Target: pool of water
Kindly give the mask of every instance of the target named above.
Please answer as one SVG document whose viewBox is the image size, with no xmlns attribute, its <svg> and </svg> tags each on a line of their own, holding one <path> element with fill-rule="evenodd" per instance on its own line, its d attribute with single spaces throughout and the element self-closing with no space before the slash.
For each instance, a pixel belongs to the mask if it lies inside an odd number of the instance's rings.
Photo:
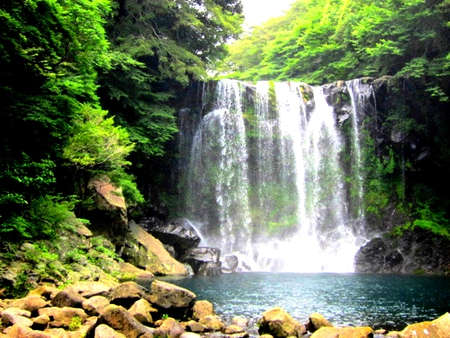
<svg viewBox="0 0 450 338">
<path fill-rule="evenodd" d="M 188 289 L 195 293 L 198 299 L 205 299 L 213 303 L 217 314 L 227 321 L 237 315 L 248 319 L 254 324 L 264 311 L 275 306 L 281 306 L 300 322 L 305 323 L 311 313 L 318 312 L 322 314 L 334 325 L 369 326 L 373 328 L 400 329 L 411 323 L 435 319 L 450 311 L 450 278 L 441 276 L 374 275 L 322 273 L 316 274 L 282 273 L 246 273 L 242 274 L 226 274 L 216 277 L 165 277 L 160 279 Z"/>
</svg>

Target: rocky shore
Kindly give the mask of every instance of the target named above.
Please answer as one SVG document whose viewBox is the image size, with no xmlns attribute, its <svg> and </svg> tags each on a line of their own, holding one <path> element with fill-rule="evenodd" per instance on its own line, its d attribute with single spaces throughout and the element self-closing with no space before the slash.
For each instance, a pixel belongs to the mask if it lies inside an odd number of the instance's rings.
<svg viewBox="0 0 450 338">
<path fill-rule="evenodd" d="M 18 299 L 0 299 L 0 337 L 61 338 L 154 338 L 189 338 L 212 337 L 228 337 L 241 338 L 259 335 L 265 338 L 300 337 L 323 338 L 363 338 L 378 337 L 401 338 L 450 338 L 450 314 L 446 313 L 436 320 L 409 325 L 401 332 L 374 331 L 371 327 L 335 327 L 318 313 L 311 314 L 308 323 L 301 324 L 282 308 L 277 307 L 264 311 L 257 323 L 257 327 L 250 327 L 246 318 L 236 317 L 229 323 L 224 323 L 215 312 L 212 304 L 206 300 L 198 300 L 195 294 L 185 288 L 154 279 L 148 289 L 132 281 L 109 285 L 102 282 L 78 282 L 60 289 L 50 285 L 43 285 L 29 292 L 25 297 Z"/>
</svg>

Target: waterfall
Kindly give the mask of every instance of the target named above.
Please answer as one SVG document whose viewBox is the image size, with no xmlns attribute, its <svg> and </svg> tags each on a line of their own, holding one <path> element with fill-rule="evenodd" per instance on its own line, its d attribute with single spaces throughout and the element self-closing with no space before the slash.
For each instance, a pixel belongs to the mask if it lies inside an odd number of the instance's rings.
<svg viewBox="0 0 450 338">
<path fill-rule="evenodd" d="M 208 244 L 221 250 L 223 254 L 235 254 L 254 270 L 307 272 L 328 271 L 353 272 L 353 259 L 358 247 L 358 236 L 362 235 L 361 225 L 365 216 L 362 210 L 363 192 L 359 139 L 360 135 L 358 114 L 369 94 L 369 90 L 359 82 L 346 82 L 351 108 L 351 172 L 346 171 L 342 160 L 345 143 L 333 108 L 327 101 L 327 87 L 311 87 L 305 84 L 291 82 L 287 83 L 259 82 L 253 85 L 231 80 L 222 80 L 217 83 L 212 107 L 202 118 L 191 141 L 189 161 L 184 179 L 186 190 L 184 194 L 185 216 L 195 222 Z M 348 185 L 349 176 L 354 182 Z M 347 193 L 350 185 L 353 194 Z M 353 196 L 350 202 L 348 196 Z"/>
</svg>

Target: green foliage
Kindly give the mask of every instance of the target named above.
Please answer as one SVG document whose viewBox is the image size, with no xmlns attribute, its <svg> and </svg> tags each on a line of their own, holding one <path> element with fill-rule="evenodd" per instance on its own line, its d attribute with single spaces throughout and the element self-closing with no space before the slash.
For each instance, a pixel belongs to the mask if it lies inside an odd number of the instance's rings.
<svg viewBox="0 0 450 338">
<path fill-rule="evenodd" d="M 449 73 L 448 20 L 450 9 L 447 1 L 440 0 L 431 2 L 423 0 L 401 1 L 323 0 L 297 0 L 283 17 L 269 20 L 229 46 L 230 56 L 226 58 L 219 71 L 229 77 L 252 81 L 273 79 L 286 80 L 296 79 L 312 84 L 323 84 L 338 80 L 370 76 L 394 75 L 424 80 L 431 94 L 442 100 L 448 100 L 447 84 Z"/>
<path fill-rule="evenodd" d="M 69 322 L 68 330 L 71 331 L 76 331 L 81 327 L 82 323 L 82 322 L 81 318 L 77 315 L 73 316 L 75 317 L 72 317 L 70 324 Z"/>
<path fill-rule="evenodd" d="M 44 239 L 52 239 L 57 236 L 61 229 L 71 227 L 71 221 L 74 217 L 72 210 L 76 201 L 72 199 L 68 201 L 59 197 L 51 196 L 42 196 L 33 201 L 25 211 L 20 215 L 14 216 L 2 222 L 0 226 L 0 231 L 3 240 Z"/>
</svg>

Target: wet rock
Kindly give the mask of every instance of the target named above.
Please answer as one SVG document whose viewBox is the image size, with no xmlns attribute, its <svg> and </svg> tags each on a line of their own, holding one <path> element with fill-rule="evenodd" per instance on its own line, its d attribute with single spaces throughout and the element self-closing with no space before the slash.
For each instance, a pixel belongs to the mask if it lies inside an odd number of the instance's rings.
<svg viewBox="0 0 450 338">
<path fill-rule="evenodd" d="M 373 332 L 372 328 L 368 327 L 354 327 L 356 328 L 350 327 L 339 328 L 331 327 L 323 327 L 311 335 L 311 338 L 373 338 Z"/>
<path fill-rule="evenodd" d="M 204 317 L 210 315 L 215 315 L 213 306 L 209 301 L 205 300 L 199 300 L 194 303 L 194 304 L 192 308 L 192 313 L 193 311 L 192 318 L 195 320 L 199 320 Z"/>
<path fill-rule="evenodd" d="M 156 280 L 151 284 L 151 289 L 150 302 L 155 305 L 166 310 L 171 309 L 187 309 L 192 303 L 196 299 L 196 295 L 190 291 L 184 288 L 168 283 Z"/>
<path fill-rule="evenodd" d="M 154 334 L 155 336 L 171 338 L 178 338 L 182 334 L 186 331 L 185 330 L 181 324 L 176 320 L 173 318 L 168 318 L 164 320 L 163 320 L 161 324 L 158 328 L 155 329 Z"/>
<path fill-rule="evenodd" d="M 318 313 L 312 313 L 309 318 L 309 322 L 307 323 L 306 328 L 308 331 L 312 333 L 316 331 L 322 327 L 332 327 L 334 326 L 330 323 L 328 321 L 324 316 Z"/>
<path fill-rule="evenodd" d="M 210 315 L 202 318 L 199 322 L 202 325 L 208 330 L 206 331 L 220 331 L 224 330 L 225 326 L 225 324 L 221 321 L 219 317 L 214 315 Z"/>
<path fill-rule="evenodd" d="M 229 271 L 233 273 L 236 272 L 237 269 L 239 264 L 239 260 L 237 256 L 228 254 L 229 255 L 226 255 L 224 259 L 225 261 L 226 266 L 221 268 L 224 269 L 224 268 L 228 271 Z"/>
<path fill-rule="evenodd" d="M 248 319 L 241 317 L 235 316 L 237 317 L 233 317 L 231 322 L 233 325 L 237 325 L 243 327 L 243 328 L 248 326 Z"/>
<path fill-rule="evenodd" d="M 167 224 L 155 226 L 146 230 L 163 243 L 169 245 L 173 247 L 176 253 L 176 257 L 181 257 L 189 250 L 197 247 L 200 242 L 200 238 L 196 232 L 192 227 L 187 219 L 182 218 L 176 219 Z"/>
<path fill-rule="evenodd" d="M 128 338 L 153 338 L 152 330 L 138 322 L 126 309 L 121 306 L 111 304 L 104 309 L 101 314 L 99 318 L 99 323 L 108 325 L 115 330 L 120 332 Z"/>
<path fill-rule="evenodd" d="M 221 267 L 221 263 L 219 262 L 209 262 L 201 265 L 196 274 L 200 276 L 207 276 L 211 277 L 218 276 L 222 273 Z"/>
<path fill-rule="evenodd" d="M 220 250 L 215 248 L 203 247 L 195 248 L 189 250 L 183 257 L 181 261 L 189 264 L 193 269 L 196 275 L 202 266 L 208 263 L 216 263 L 211 266 L 220 266 Z"/>
<path fill-rule="evenodd" d="M 258 319 L 259 331 L 258 329 L 259 334 L 269 334 L 276 338 L 288 337 L 290 336 L 301 337 L 307 332 L 304 326 L 293 319 L 292 316 L 283 309 L 279 307 L 275 307 L 269 310 L 268 310 L 262 314 L 262 318 Z"/>
<path fill-rule="evenodd" d="M 432 338 L 445 338 L 450 337 L 450 314 L 447 313 L 435 320 L 412 324 L 413 325 L 408 325 L 405 329 L 400 332 L 390 332 L 387 337 L 396 338 Z"/>
<path fill-rule="evenodd" d="M 192 320 L 191 320 L 186 323 L 185 324 L 186 330 L 192 332 L 201 333 L 206 331 L 206 327 L 196 321 Z"/>
<path fill-rule="evenodd" d="M 246 331 L 240 326 L 236 325 L 230 325 L 225 327 L 224 332 L 226 334 L 233 334 L 242 333 Z"/>
</svg>

